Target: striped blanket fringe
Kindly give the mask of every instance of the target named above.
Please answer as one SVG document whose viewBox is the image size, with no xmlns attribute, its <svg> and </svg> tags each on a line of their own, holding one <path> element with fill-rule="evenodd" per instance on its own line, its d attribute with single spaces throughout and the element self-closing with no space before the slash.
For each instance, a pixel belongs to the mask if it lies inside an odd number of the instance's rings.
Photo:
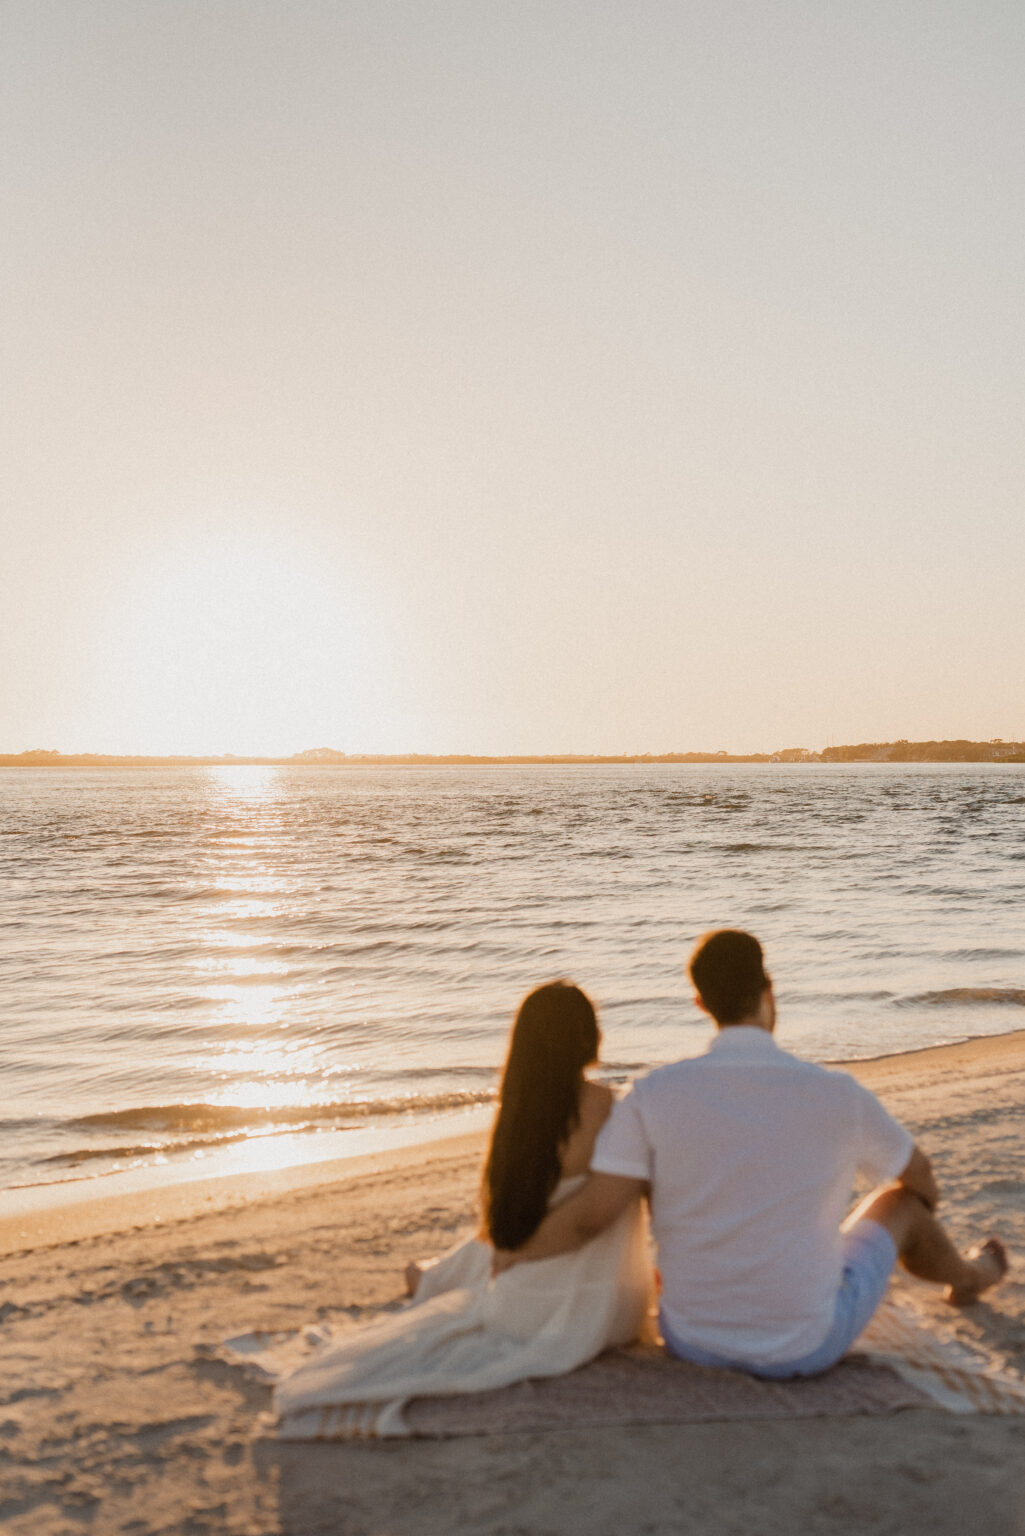
<svg viewBox="0 0 1025 1536">
<path fill-rule="evenodd" d="M 912 1308 L 889 1296 L 878 1310 L 858 1344 L 858 1352 L 889 1366 L 911 1385 L 925 1393 L 936 1405 L 954 1413 L 1025 1416 L 1025 1383 L 984 1355 L 955 1339 L 939 1337 L 919 1320 Z"/>
</svg>

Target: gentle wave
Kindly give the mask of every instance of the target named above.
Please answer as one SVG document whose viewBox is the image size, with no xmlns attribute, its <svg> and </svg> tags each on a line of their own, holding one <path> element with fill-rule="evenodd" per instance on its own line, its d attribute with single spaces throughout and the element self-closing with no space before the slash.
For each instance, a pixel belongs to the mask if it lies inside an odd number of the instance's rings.
<svg viewBox="0 0 1025 1536">
<path fill-rule="evenodd" d="M 432 1094 L 407 1093 L 378 1099 L 342 1100 L 305 1105 L 245 1106 L 207 1102 L 144 1106 L 80 1116 L 70 1122 L 74 1127 L 86 1130 L 130 1131 L 171 1134 L 194 1131 L 221 1131 L 270 1127 L 304 1128 L 349 1120 L 386 1116 L 412 1112 L 438 1112 L 489 1103 L 495 1099 L 495 1091 L 466 1089 Z"/>
<path fill-rule="evenodd" d="M 980 947 L 975 948 L 954 950 L 949 953 L 947 958 L 953 962 L 966 961 L 1025 961 L 1025 951 L 1019 949 Z"/>
<path fill-rule="evenodd" d="M 220 1148 L 248 1140 L 253 1133 L 247 1130 L 241 1130 L 218 1136 L 192 1137 L 171 1143 L 151 1142 L 134 1145 L 110 1145 L 83 1147 L 41 1158 L 40 1163 L 43 1167 L 74 1168 L 100 1160 L 121 1162 L 155 1158 L 171 1153 L 177 1156 L 186 1155 L 208 1148 Z"/>
<path fill-rule="evenodd" d="M 916 1004 L 945 1005 L 959 1005 L 975 1003 L 1007 1005 L 1014 1006 L 1025 1006 L 1025 988 L 991 987 L 961 987 L 924 993 L 902 1000 L 907 1003 Z"/>
</svg>

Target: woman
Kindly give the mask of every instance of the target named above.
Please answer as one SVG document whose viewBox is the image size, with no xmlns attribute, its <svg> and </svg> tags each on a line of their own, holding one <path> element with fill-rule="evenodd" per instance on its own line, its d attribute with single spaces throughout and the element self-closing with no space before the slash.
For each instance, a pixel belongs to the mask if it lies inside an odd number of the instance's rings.
<svg viewBox="0 0 1025 1536">
<path fill-rule="evenodd" d="M 644 1324 L 653 1291 L 645 1222 L 638 1202 L 609 1229 L 577 1252 L 513 1269 L 493 1281 L 490 1272 L 493 1247 L 515 1248 L 533 1233 L 549 1205 L 572 1193 L 586 1174 L 595 1138 L 612 1105 L 611 1091 L 586 1079 L 583 1071 L 597 1059 L 599 1034 L 592 1004 L 578 988 L 560 980 L 537 989 L 523 1001 L 514 1024 L 500 1091 L 499 1107 L 484 1170 L 482 1235 L 462 1244 L 435 1263 L 406 1272 L 415 1294 L 410 1308 L 322 1343 L 313 1355 L 277 1382 L 274 1401 L 279 1438 L 304 1439 L 406 1434 L 401 1410 L 410 1397 L 490 1390 L 522 1379 L 568 1373 L 607 1347 L 634 1339 Z"/>
</svg>

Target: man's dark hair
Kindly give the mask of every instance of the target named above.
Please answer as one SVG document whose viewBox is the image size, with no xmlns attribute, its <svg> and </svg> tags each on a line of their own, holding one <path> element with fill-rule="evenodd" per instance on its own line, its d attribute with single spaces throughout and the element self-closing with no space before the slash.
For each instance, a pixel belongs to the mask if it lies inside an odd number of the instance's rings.
<svg viewBox="0 0 1025 1536">
<path fill-rule="evenodd" d="M 707 933 L 701 937 L 690 959 L 689 975 L 705 1007 L 720 1026 L 738 1023 L 756 1011 L 761 994 L 770 982 L 764 969 L 762 948 L 754 936 L 739 930 L 721 929 Z"/>
</svg>

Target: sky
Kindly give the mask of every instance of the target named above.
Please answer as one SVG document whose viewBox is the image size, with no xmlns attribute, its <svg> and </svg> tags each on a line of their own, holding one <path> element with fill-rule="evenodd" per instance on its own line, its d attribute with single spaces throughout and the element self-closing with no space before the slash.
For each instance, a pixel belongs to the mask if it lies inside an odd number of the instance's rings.
<svg viewBox="0 0 1025 1536">
<path fill-rule="evenodd" d="M 1015 0 L 502 0 L 0 0 L 0 750 L 283 753 L 324 746 L 350 752 L 741 752 L 870 740 L 1025 736 L 1022 573 L 1025 562 L 1025 9 Z"/>
</svg>

